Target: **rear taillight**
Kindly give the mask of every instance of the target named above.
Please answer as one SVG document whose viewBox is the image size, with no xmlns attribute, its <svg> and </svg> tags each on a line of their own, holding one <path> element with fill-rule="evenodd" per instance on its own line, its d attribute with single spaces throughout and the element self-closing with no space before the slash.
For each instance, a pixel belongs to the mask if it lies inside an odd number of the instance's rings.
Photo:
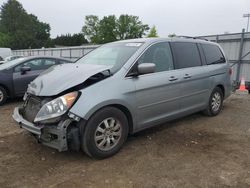
<svg viewBox="0 0 250 188">
<path fill-rule="evenodd" d="M 229 68 L 229 74 L 231 77 L 232 73 L 232 68 Z"/>
</svg>

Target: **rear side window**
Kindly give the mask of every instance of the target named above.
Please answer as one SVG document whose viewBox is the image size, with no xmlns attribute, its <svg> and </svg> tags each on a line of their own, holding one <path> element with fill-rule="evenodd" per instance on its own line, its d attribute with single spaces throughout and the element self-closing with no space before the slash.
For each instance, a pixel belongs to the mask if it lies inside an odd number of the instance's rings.
<svg viewBox="0 0 250 188">
<path fill-rule="evenodd" d="M 174 56 L 176 65 L 176 69 L 186 68 L 191 67 L 201 66 L 202 65 L 199 51 L 197 45 L 198 44 L 186 42 L 176 42 L 171 44 L 173 51 Z"/>
<path fill-rule="evenodd" d="M 218 46 L 210 44 L 202 44 L 202 47 L 205 54 L 206 61 L 208 65 L 213 64 L 221 63 L 225 63 L 225 59 L 221 51 Z"/>
</svg>

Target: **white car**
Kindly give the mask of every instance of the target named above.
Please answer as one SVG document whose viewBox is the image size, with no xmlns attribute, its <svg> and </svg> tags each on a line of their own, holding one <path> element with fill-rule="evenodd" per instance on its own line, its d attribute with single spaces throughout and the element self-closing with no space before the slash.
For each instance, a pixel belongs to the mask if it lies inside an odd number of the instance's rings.
<svg viewBox="0 0 250 188">
<path fill-rule="evenodd" d="M 9 56 L 11 56 L 11 49 L 9 48 L 0 48 L 0 64 L 4 63 L 5 62 L 5 58 Z"/>
<path fill-rule="evenodd" d="M 14 56 L 10 56 L 6 57 L 4 61 L 6 62 L 11 61 L 22 57 L 24 56 L 18 55 L 12 55 Z"/>
</svg>

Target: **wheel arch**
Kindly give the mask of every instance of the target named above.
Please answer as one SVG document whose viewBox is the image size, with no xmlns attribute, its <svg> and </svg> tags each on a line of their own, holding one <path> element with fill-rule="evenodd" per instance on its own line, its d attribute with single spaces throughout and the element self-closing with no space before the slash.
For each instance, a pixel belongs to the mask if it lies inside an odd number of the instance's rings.
<svg viewBox="0 0 250 188">
<path fill-rule="evenodd" d="M 0 83 L 0 86 L 4 88 L 6 92 L 8 97 L 11 97 L 11 94 L 9 88 L 5 85 Z"/>
<path fill-rule="evenodd" d="M 120 104 L 111 104 L 113 105 L 109 105 L 109 106 L 117 108 L 123 112 L 126 116 L 128 120 L 129 129 L 129 133 L 133 133 L 133 127 L 134 129 L 133 122 L 133 118 L 131 113 L 128 108 Z"/>
<path fill-rule="evenodd" d="M 223 96 L 224 98 L 225 94 L 225 88 L 222 84 L 218 84 L 216 87 L 220 88 L 222 90 Z"/>
<path fill-rule="evenodd" d="M 89 118 L 93 116 L 96 112 L 100 110 L 108 107 L 112 107 L 116 108 L 120 110 L 124 113 L 127 118 L 129 127 L 129 132 L 130 134 L 133 133 L 134 129 L 134 120 L 131 112 L 125 105 L 117 103 L 113 103 L 111 104 L 107 104 L 100 107 L 96 109 L 91 113 L 90 113 L 86 116 L 88 117 L 87 120 L 87 122 Z"/>
</svg>

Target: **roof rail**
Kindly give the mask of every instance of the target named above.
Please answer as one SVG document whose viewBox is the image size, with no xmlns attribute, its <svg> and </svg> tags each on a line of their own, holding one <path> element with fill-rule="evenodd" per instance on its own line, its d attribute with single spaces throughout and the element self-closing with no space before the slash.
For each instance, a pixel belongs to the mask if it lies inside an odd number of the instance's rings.
<svg viewBox="0 0 250 188">
<path fill-rule="evenodd" d="M 202 37 L 198 37 L 186 36 L 175 36 L 181 38 L 194 39 L 198 39 L 208 41 L 208 39 Z"/>
</svg>

